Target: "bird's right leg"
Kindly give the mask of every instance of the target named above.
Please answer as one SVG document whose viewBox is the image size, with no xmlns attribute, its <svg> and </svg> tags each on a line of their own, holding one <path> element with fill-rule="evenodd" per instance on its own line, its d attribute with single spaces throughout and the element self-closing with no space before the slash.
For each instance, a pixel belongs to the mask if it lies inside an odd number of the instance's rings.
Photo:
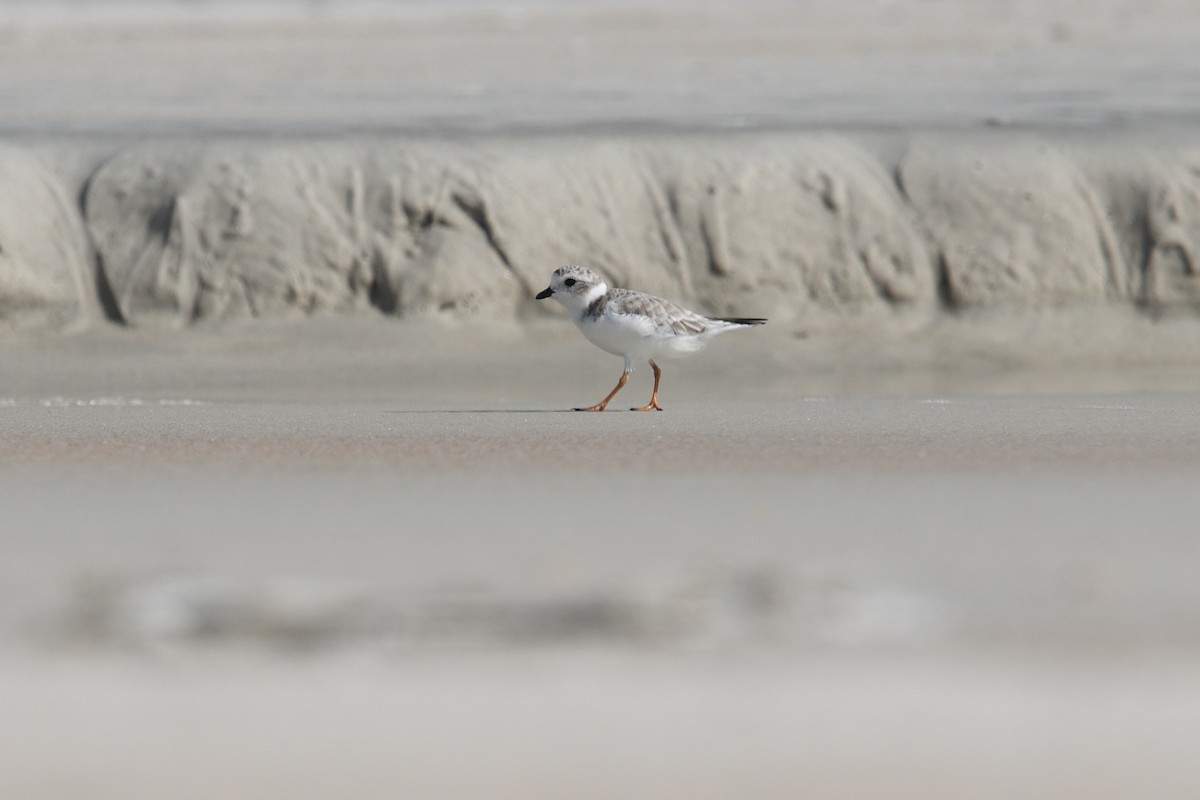
<svg viewBox="0 0 1200 800">
<path fill-rule="evenodd" d="M 661 375 L 661 369 L 652 359 L 649 362 L 653 370 L 654 380 L 652 395 L 650 403 L 643 407 L 630 409 L 642 412 L 656 410 L 660 411 L 663 410 L 658 401 L 657 395 L 660 383 Z"/>
<path fill-rule="evenodd" d="M 604 411 L 609 403 L 622 388 L 627 384 L 632 367 L 632 360 L 627 358 L 625 362 L 624 370 L 618 382 L 612 391 L 601 401 L 595 405 L 584 408 L 576 408 L 575 411 L 580 411 L 599 412 Z"/>
</svg>

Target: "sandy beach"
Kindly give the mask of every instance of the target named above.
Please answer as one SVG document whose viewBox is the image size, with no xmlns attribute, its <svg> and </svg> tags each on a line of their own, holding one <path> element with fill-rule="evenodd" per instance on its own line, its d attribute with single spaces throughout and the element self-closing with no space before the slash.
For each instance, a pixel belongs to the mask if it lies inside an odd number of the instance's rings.
<svg viewBox="0 0 1200 800">
<path fill-rule="evenodd" d="M 1200 492 L 1200 148 L 1200 9 L 1191 2 L 618 2 L 10 2 L 0 2 L 0 651 L 0 796 L 43 799 L 499 797 L 1186 798 L 1200 785 L 1193 744 L 1200 735 Z M 627 413 L 650 397 L 650 371 L 641 364 L 611 413 L 573 413 L 609 391 L 622 366 L 533 296 L 562 262 L 585 262 L 619 285 L 651 291 L 712 314 L 771 318 L 663 371 L 662 413 Z"/>
<path fill-rule="evenodd" d="M 0 402 L 5 432 L 0 499 L 5 510 L 3 703 L 6 710 L 0 790 L 17 797 L 324 796 L 334 788 L 363 797 L 564 794 L 583 796 L 792 796 L 800 789 L 834 797 L 1073 796 L 1182 795 L 1200 777 L 1186 750 L 1200 729 L 1194 676 L 1200 651 L 1200 602 L 1195 581 L 1200 441 L 1194 372 L 1111 364 L 1073 373 L 1039 367 L 914 367 L 897 383 L 886 359 L 827 371 L 837 349 L 768 331 L 730 341 L 665 373 L 663 413 L 577 414 L 566 409 L 606 388 L 620 361 L 562 333 L 566 321 L 482 339 L 474 328 L 331 320 L 170 335 L 122 333 L 7 344 L 14 394 Z M 649 383 L 640 373 L 627 391 L 639 399 Z"/>
<path fill-rule="evenodd" d="M 315 798 L 340 790 L 366 798 L 410 793 L 448 797 L 568 794 L 585 798 L 675 796 L 713 798 L 744 793 L 760 797 L 791 797 L 799 790 L 836 798 L 911 796 L 1000 798 L 1013 796 L 1126 798 L 1148 791 L 1171 797 L 1186 797 L 1197 778 L 1189 750 L 1197 730 L 1194 662 L 1059 660 L 1038 664 L 1003 656 L 914 658 L 690 656 L 683 661 L 655 654 L 594 654 L 585 647 L 566 652 L 435 657 L 386 666 L 205 660 L 148 669 L 143 662 L 6 664 L 4 681 L 22 694 L 7 706 L 24 721 L 19 738 L 6 725 L 4 789 L 15 795 L 108 798 L 165 794 L 186 798 L 212 795 Z M 70 726 L 55 725 L 60 708 L 70 713 Z"/>
</svg>

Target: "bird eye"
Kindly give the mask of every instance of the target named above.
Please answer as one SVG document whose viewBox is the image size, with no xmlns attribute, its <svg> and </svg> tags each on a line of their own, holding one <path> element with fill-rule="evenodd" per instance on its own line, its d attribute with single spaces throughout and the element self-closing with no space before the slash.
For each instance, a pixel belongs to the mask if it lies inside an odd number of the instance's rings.
<svg viewBox="0 0 1200 800">
<path fill-rule="evenodd" d="M 565 286 L 571 286 L 575 285 L 576 281 L 577 280 L 573 278 L 569 278 L 564 281 Z"/>
</svg>

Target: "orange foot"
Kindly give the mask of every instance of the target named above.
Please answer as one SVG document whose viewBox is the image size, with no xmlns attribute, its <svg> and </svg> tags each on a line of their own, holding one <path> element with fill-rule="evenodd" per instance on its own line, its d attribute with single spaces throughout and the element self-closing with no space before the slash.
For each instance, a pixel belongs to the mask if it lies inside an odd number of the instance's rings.
<svg viewBox="0 0 1200 800">
<path fill-rule="evenodd" d="M 657 411 L 661 411 L 664 409 L 658 404 L 657 400 L 652 400 L 651 403 L 645 406 L 637 408 L 632 408 L 629 410 L 638 412 Z"/>
<path fill-rule="evenodd" d="M 627 363 L 626 369 L 622 374 L 617 384 L 611 392 L 600 402 L 592 406 L 584 408 L 576 408 L 575 411 L 600 412 L 604 411 L 609 403 L 615 396 L 626 384 L 629 378 L 629 367 Z"/>
</svg>

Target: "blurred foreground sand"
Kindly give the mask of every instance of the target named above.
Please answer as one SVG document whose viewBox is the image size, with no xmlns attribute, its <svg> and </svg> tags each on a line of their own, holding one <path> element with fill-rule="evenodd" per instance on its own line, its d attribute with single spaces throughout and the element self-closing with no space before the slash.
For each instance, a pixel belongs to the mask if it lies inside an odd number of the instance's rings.
<svg viewBox="0 0 1200 800">
<path fill-rule="evenodd" d="M 1198 729 L 1195 661 L 1056 659 L 1046 663 L 1009 655 L 864 657 L 617 654 L 575 648 L 564 652 L 446 655 L 385 665 L 241 660 L 146 666 L 143 662 L 4 663 L 5 719 L 0 787 L 8 796 L 89 798 L 180 797 L 322 798 L 335 794 L 366 798 L 406 796 L 516 798 L 538 796 L 667 798 L 788 797 L 811 794 L 832 798 L 1075 798 L 1190 797 L 1198 778 L 1193 752 Z"/>
</svg>

